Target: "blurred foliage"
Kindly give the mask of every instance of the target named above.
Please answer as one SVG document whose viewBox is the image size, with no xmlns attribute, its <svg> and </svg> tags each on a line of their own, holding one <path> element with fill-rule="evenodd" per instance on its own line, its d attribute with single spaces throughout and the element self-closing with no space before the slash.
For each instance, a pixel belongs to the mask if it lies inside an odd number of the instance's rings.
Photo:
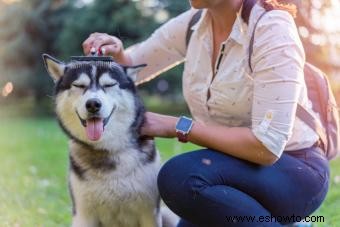
<svg viewBox="0 0 340 227">
<path fill-rule="evenodd" d="M 129 43 L 136 42 L 148 34 L 157 26 L 152 17 L 144 17 L 133 2 L 129 1 L 102 1 L 96 0 L 89 4 L 83 4 L 79 1 L 75 0 L 64 1 L 60 0 L 26 0 L 0 5 L 0 42 L 2 47 L 0 51 L 0 68 L 1 72 L 0 81 L 0 88 L 8 81 L 14 81 L 15 96 L 21 97 L 29 95 L 33 95 L 38 103 L 51 92 L 53 84 L 47 75 L 42 62 L 41 53 L 48 53 L 66 60 L 69 56 L 81 54 L 81 43 L 87 38 L 89 34 L 96 31 L 114 34 L 121 38 L 124 42 Z"/>
<path fill-rule="evenodd" d="M 70 12 L 63 21 L 63 27 L 61 33 L 56 39 L 56 48 L 60 53 L 63 58 L 67 58 L 71 55 L 82 55 L 81 44 L 91 33 L 98 32 L 112 34 L 121 39 L 126 46 L 141 40 L 155 29 L 157 25 L 152 17 L 143 15 L 138 9 L 136 4 L 131 1 L 122 0 L 110 1 L 95 0 L 93 3 L 80 7 L 75 7 L 77 1 L 72 1 L 68 2 L 68 8 L 71 8 Z"/>
<path fill-rule="evenodd" d="M 14 84 L 14 90 L 10 97 L 20 98 L 31 96 L 36 104 L 45 108 L 46 99 L 51 92 L 53 85 L 44 68 L 41 57 L 41 53 L 48 53 L 66 61 L 71 55 L 78 55 L 82 54 L 81 43 L 93 32 L 103 32 L 115 35 L 122 39 L 126 47 L 140 41 L 151 34 L 154 29 L 166 21 L 165 19 L 178 15 L 189 8 L 188 1 L 178 0 L 110 0 L 106 1 L 94 0 L 0 0 L 0 93 L 8 81 Z M 321 26 L 318 19 L 327 16 L 332 8 L 340 5 L 333 0 L 315 0 L 311 1 L 289 0 L 298 4 L 299 12 L 296 20 L 306 51 L 307 59 L 327 72 L 331 77 L 339 99 L 340 62 L 337 57 L 340 53 L 340 29 L 328 31 Z M 150 82 L 141 86 L 142 92 L 153 95 L 157 94 L 175 101 L 182 100 L 181 89 L 181 72 L 184 66 L 179 66 Z M 0 94 L 0 102 L 4 102 L 4 98 Z M 163 15 L 163 20 L 159 19 L 159 15 Z"/>
<path fill-rule="evenodd" d="M 306 34 L 301 37 L 309 60 L 325 70 L 332 68 L 340 71 L 340 61 L 337 59 L 333 59 L 331 55 L 335 50 L 340 55 L 340 28 L 338 25 L 332 29 L 327 28 L 335 23 L 332 20 L 336 21 L 340 19 L 340 4 L 338 0 L 307 1 L 299 0 L 295 0 L 298 6 L 299 13 L 296 19 L 296 23 L 300 29 L 306 29 Z M 333 18 L 329 18 L 331 13 L 338 14 Z M 332 12 L 331 8 L 338 9 Z"/>
</svg>

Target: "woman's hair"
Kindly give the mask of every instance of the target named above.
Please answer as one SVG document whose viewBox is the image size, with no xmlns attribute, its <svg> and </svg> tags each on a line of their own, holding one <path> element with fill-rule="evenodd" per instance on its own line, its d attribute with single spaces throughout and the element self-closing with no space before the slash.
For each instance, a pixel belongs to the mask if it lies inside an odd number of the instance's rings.
<svg viewBox="0 0 340 227">
<path fill-rule="evenodd" d="M 292 3 L 288 0 L 260 0 L 260 2 L 265 9 L 268 10 L 284 10 L 288 12 L 294 17 L 296 17 L 297 12 L 297 8 L 295 4 Z"/>
</svg>

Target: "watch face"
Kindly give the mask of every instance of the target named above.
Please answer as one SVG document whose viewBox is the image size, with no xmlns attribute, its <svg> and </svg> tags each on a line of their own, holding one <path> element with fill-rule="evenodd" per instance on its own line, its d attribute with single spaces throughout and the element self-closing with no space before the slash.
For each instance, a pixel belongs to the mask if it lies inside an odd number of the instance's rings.
<svg viewBox="0 0 340 227">
<path fill-rule="evenodd" d="M 192 120 L 188 118 L 182 117 L 181 117 L 178 122 L 176 126 L 176 129 L 184 132 L 188 132 L 191 128 L 192 124 Z"/>
</svg>

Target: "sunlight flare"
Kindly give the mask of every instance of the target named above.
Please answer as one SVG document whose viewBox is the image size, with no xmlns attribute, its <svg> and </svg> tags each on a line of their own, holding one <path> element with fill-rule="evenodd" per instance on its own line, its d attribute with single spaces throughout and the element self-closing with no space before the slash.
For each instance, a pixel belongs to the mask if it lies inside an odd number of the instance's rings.
<svg viewBox="0 0 340 227">
<path fill-rule="evenodd" d="M 14 87 L 12 82 L 7 82 L 5 86 L 3 87 L 2 91 L 2 95 L 3 97 L 7 97 L 9 94 L 13 92 Z"/>
<path fill-rule="evenodd" d="M 12 4 L 16 2 L 19 2 L 21 0 L 2 0 L 2 2 L 9 5 L 10 4 Z"/>
</svg>

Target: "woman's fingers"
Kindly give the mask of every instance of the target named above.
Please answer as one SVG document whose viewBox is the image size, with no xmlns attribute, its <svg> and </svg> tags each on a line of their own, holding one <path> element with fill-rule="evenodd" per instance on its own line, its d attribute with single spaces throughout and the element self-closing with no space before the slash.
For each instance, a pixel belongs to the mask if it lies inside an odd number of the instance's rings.
<svg viewBox="0 0 340 227">
<path fill-rule="evenodd" d="M 93 43 L 99 34 L 100 33 L 92 33 L 82 44 L 84 55 L 86 55 L 90 54 L 90 52 L 93 46 Z"/>
<path fill-rule="evenodd" d="M 90 36 L 89 38 L 85 40 L 82 44 L 83 51 L 84 55 L 89 55 L 90 53 L 91 48 L 93 41 L 94 40 L 90 40 Z"/>
<path fill-rule="evenodd" d="M 132 64 L 130 59 L 128 55 L 124 53 L 124 47 L 122 41 L 118 38 L 114 36 L 111 36 L 105 33 L 92 33 L 82 44 L 84 55 L 95 54 L 106 56 L 110 56 L 113 57 L 116 62 L 124 65 L 128 65 Z"/>
<path fill-rule="evenodd" d="M 118 55 L 122 52 L 122 50 L 121 46 L 115 45 L 117 44 L 114 44 L 110 45 L 104 45 L 100 47 L 100 51 L 102 55 L 107 56 L 112 56 L 114 57 Z"/>
<path fill-rule="evenodd" d="M 123 46 L 121 40 L 120 40 L 116 37 L 103 33 L 93 33 L 84 41 L 82 45 L 84 54 L 86 55 L 90 54 L 94 49 L 96 53 L 98 50 L 100 54 L 105 55 L 109 55 L 115 57 L 115 56 L 120 54 L 123 50 Z"/>
<path fill-rule="evenodd" d="M 105 34 L 98 36 L 94 38 L 94 40 L 92 44 L 92 48 L 96 49 L 94 50 L 99 50 L 102 46 L 107 45 L 113 45 L 114 43 L 113 38 L 110 36 L 106 34 Z"/>
</svg>

